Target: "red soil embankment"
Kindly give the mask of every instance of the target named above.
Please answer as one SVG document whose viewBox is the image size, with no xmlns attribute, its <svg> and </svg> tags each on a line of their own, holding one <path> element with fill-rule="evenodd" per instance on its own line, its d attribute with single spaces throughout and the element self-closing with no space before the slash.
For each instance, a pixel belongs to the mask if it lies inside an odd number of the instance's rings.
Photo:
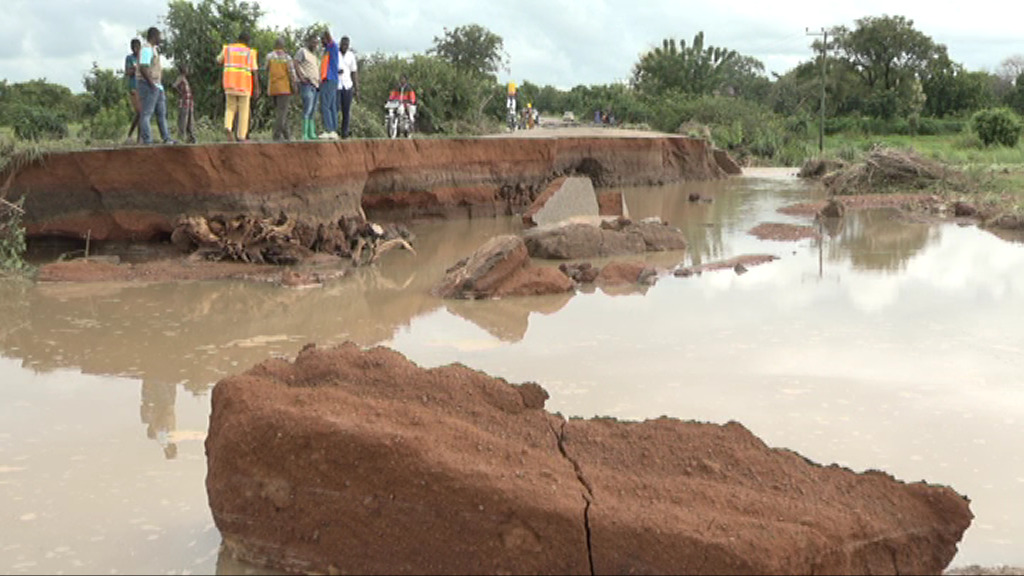
<svg viewBox="0 0 1024 576">
<path fill-rule="evenodd" d="M 820 467 L 792 452 L 770 448 L 739 424 L 715 425 L 665 419 L 633 424 L 607 419 L 566 420 L 543 409 L 547 394 L 538 384 L 514 385 L 459 365 L 424 370 L 394 351 L 346 345 L 328 350 L 306 347 L 294 362 L 272 359 L 245 373 L 225 379 L 214 388 L 207 449 L 207 487 L 213 516 L 229 551 L 248 560 L 284 570 L 321 573 L 795 574 L 834 573 L 941 573 L 955 555 L 956 546 L 972 519 L 968 501 L 948 487 L 902 483 L 881 472 L 856 473 L 836 466 Z"/>
<path fill-rule="evenodd" d="M 684 180 L 707 180 L 725 176 L 705 141 L 678 137 L 647 138 L 432 139 L 143 147 L 95 150 L 49 154 L 41 165 L 26 167 L 12 179 L 10 200 L 25 196 L 25 223 L 29 237 L 54 236 L 108 240 L 146 241 L 168 236 L 181 215 L 239 214 L 272 216 L 282 212 L 315 225 L 361 214 L 361 208 L 374 218 L 387 220 L 431 216 L 491 216 L 525 208 L 549 180 L 565 174 L 589 175 L 597 186 L 651 185 Z"/>
</svg>

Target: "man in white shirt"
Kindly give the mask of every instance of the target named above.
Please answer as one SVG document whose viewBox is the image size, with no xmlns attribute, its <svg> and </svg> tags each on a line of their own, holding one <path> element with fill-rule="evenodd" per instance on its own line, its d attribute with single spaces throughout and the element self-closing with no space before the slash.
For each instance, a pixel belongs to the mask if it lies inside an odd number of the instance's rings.
<svg viewBox="0 0 1024 576">
<path fill-rule="evenodd" d="M 339 81 L 338 85 L 339 105 L 342 117 L 342 138 L 349 138 L 351 107 L 353 100 L 358 98 L 358 66 L 355 54 L 350 49 L 350 40 L 348 36 L 343 36 L 340 42 L 338 71 Z"/>
</svg>

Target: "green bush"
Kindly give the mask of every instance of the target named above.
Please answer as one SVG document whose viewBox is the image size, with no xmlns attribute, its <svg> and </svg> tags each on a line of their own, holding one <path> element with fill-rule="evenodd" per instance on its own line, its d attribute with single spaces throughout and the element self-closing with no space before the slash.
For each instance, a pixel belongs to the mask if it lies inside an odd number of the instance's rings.
<svg viewBox="0 0 1024 576">
<path fill-rule="evenodd" d="M 971 120 L 972 129 L 986 146 L 997 144 L 1009 147 L 1014 147 L 1018 144 L 1022 129 L 1021 119 L 1016 113 L 1007 108 L 992 108 L 979 111 L 975 113 Z"/>
<path fill-rule="evenodd" d="M 386 133 L 384 123 L 384 110 L 382 105 L 378 114 L 362 101 L 358 101 L 353 103 L 351 110 L 352 114 L 350 122 L 350 130 L 352 137 L 359 138 L 386 138 Z"/>
<path fill-rule="evenodd" d="M 15 272 L 24 270 L 27 266 L 24 257 L 26 249 L 25 230 L 22 224 L 22 209 L 24 197 L 14 204 L 0 203 L 0 272 L 11 271 Z"/>
<path fill-rule="evenodd" d="M 43 108 L 31 106 L 21 106 L 14 112 L 12 124 L 16 136 L 23 140 L 62 139 L 68 135 L 68 128 L 67 121 L 60 115 Z"/>
<path fill-rule="evenodd" d="M 93 140 L 106 141 L 118 140 L 125 134 L 131 121 L 131 111 L 127 107 L 121 106 L 101 109 L 91 118 L 86 123 L 84 133 Z"/>
<path fill-rule="evenodd" d="M 965 121 L 958 119 L 939 118 L 922 117 L 917 127 L 917 134 L 924 136 L 950 135 L 961 134 L 965 125 Z"/>
</svg>

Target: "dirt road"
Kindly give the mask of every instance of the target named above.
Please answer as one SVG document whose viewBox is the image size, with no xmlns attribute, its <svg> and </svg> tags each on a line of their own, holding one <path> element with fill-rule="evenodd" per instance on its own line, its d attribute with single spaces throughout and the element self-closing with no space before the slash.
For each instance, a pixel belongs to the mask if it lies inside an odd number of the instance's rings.
<svg viewBox="0 0 1024 576">
<path fill-rule="evenodd" d="M 665 133 L 653 131 L 617 128 L 585 124 L 570 125 L 557 121 L 546 122 L 542 120 L 541 125 L 531 130 L 518 130 L 513 133 L 506 132 L 485 136 L 489 138 L 636 138 L 658 138 L 674 135 Z"/>
</svg>

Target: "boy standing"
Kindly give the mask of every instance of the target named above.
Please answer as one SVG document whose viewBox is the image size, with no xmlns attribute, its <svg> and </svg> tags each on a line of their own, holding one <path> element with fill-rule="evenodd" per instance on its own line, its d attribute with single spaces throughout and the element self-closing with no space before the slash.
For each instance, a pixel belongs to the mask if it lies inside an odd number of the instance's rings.
<svg viewBox="0 0 1024 576">
<path fill-rule="evenodd" d="M 127 142 L 130 143 L 133 132 L 137 134 L 136 141 L 141 142 L 141 131 L 136 132 L 139 122 L 139 116 L 141 108 L 138 92 L 138 72 L 137 72 L 141 47 L 141 41 L 137 38 L 133 38 L 130 42 L 131 53 L 125 57 L 124 72 L 129 92 L 130 101 L 134 114 L 127 136 Z"/>
<path fill-rule="evenodd" d="M 178 131 L 180 140 L 193 144 L 197 142 L 194 130 L 194 104 L 192 92 L 188 78 L 189 68 L 187 64 L 183 62 L 178 65 L 178 77 L 172 86 L 176 91 L 178 95 L 179 106 L 178 123 Z"/>
</svg>

